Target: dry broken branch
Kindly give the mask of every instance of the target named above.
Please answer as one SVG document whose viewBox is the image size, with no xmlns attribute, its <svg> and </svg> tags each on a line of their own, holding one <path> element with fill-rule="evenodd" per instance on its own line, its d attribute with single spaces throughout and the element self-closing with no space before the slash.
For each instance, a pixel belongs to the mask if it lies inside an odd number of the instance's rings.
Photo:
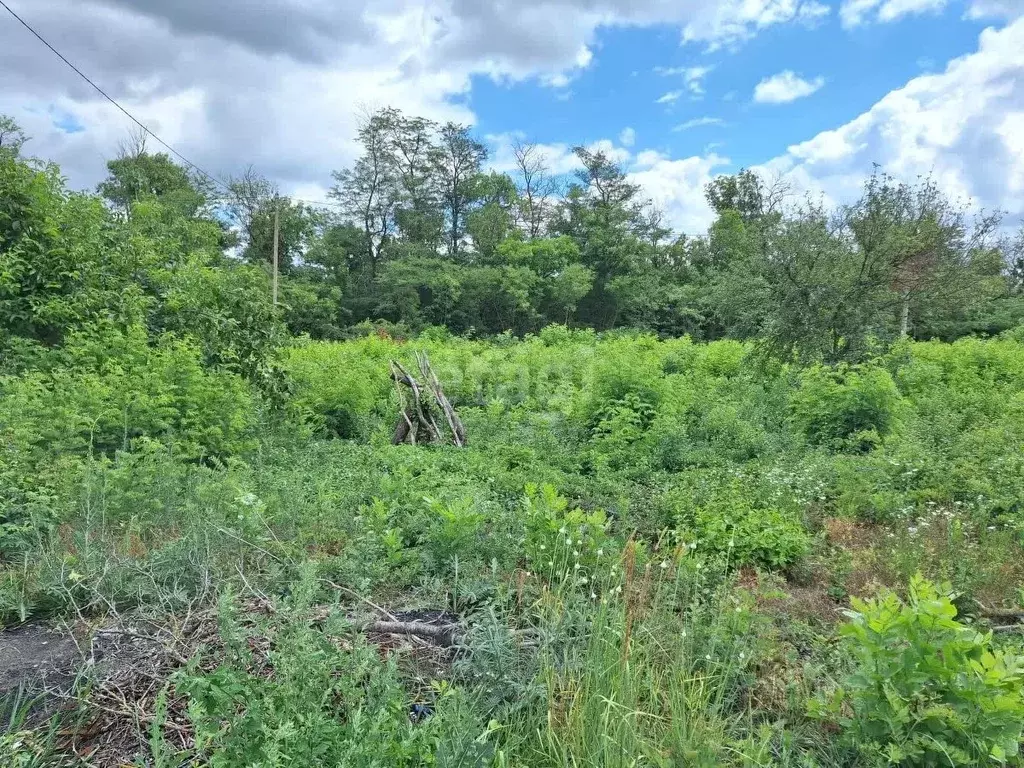
<svg viewBox="0 0 1024 768">
<path fill-rule="evenodd" d="M 403 634 L 429 638 L 443 646 L 450 646 L 455 644 L 456 634 L 456 627 L 449 625 L 428 624 L 420 622 L 376 621 L 366 626 L 363 631 L 386 634 Z"/>
</svg>

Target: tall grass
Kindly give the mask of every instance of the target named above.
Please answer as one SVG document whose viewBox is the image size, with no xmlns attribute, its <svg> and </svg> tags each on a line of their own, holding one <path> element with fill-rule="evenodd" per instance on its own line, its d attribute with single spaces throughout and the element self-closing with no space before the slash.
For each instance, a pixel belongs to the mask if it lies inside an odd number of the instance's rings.
<svg viewBox="0 0 1024 768">
<path fill-rule="evenodd" d="M 511 764 L 535 766 L 582 766 L 606 768 L 673 765 L 715 766 L 729 761 L 728 747 L 736 738 L 743 715 L 743 690 L 752 644 L 749 606 L 740 601 L 724 573 L 680 547 L 663 561 L 646 555 L 640 546 L 630 540 L 620 561 L 586 590 L 570 578 L 542 587 L 534 605 L 537 633 L 542 639 L 536 678 L 544 694 L 534 707 L 517 710 L 506 726 L 504 750 Z"/>
</svg>

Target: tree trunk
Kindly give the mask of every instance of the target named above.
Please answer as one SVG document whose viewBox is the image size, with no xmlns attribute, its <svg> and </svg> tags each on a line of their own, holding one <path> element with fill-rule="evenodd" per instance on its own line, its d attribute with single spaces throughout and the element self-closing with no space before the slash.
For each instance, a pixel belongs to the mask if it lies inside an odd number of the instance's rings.
<svg viewBox="0 0 1024 768">
<path fill-rule="evenodd" d="M 900 338 L 905 339 L 908 335 L 909 331 L 910 309 L 910 291 L 905 289 L 902 293 L 900 328 Z"/>
</svg>

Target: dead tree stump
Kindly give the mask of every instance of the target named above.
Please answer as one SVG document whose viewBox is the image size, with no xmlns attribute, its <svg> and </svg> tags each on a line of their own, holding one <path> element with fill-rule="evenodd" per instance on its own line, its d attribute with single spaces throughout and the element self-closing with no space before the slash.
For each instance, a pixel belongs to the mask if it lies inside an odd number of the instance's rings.
<svg viewBox="0 0 1024 768">
<path fill-rule="evenodd" d="M 393 433 L 392 444 L 451 443 L 461 448 L 466 445 L 465 429 L 455 410 L 446 396 L 426 354 L 417 352 L 416 358 L 422 383 L 412 375 L 397 361 L 391 360 L 391 377 L 395 384 L 400 406 L 400 414 Z"/>
</svg>

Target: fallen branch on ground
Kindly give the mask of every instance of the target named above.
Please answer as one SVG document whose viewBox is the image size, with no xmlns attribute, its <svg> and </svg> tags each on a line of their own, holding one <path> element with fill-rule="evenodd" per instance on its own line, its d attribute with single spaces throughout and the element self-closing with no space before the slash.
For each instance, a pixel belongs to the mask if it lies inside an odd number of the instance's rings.
<svg viewBox="0 0 1024 768">
<path fill-rule="evenodd" d="M 454 625 L 438 625 L 419 622 L 377 621 L 364 626 L 364 631 L 387 634 L 405 634 L 432 639 L 440 645 L 447 647 L 455 644 L 457 629 Z"/>
</svg>

